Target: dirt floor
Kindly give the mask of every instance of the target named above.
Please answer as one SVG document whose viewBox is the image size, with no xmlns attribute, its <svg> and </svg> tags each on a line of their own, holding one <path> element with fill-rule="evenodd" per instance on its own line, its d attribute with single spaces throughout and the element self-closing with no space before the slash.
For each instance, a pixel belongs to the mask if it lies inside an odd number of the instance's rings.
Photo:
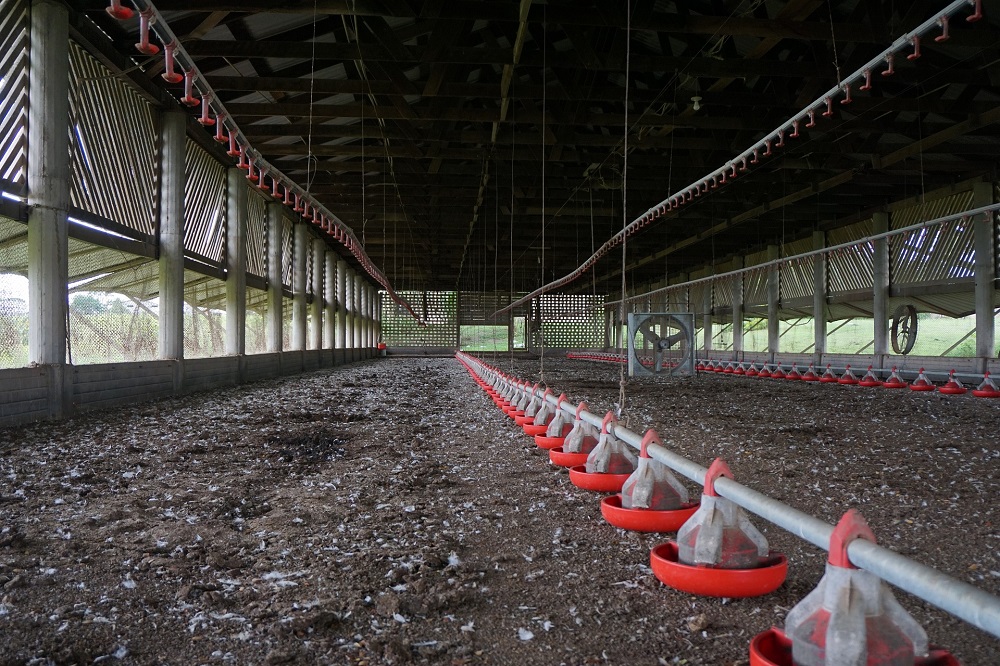
<svg viewBox="0 0 1000 666">
<path fill-rule="evenodd" d="M 791 562 L 788 581 L 772 596 L 741 600 L 700 599 L 665 588 L 650 574 L 648 550 L 668 537 L 619 531 L 601 520 L 598 495 L 581 490 L 500 412 L 454 359 L 389 359 L 0 432 L 0 664 L 561 664 L 746 664 L 750 637 L 783 621 L 784 613 L 817 584 L 826 554 L 758 518 L 755 523 Z M 743 483 L 832 523 L 849 507 L 861 508 L 882 544 L 995 594 L 1000 593 L 997 516 L 1000 401 L 712 375 L 692 379 L 628 383 L 625 414 L 633 431 L 656 427 L 669 447 L 704 465 L 721 454 Z M 1000 641 L 902 592 L 896 595 L 931 637 L 971 665 L 1000 664 Z M 547 359 L 544 379 L 575 401 L 585 397 L 596 412 L 609 409 L 618 398 L 618 367 L 588 362 Z M 539 363 L 501 358 L 496 362 L 526 378 L 537 377 Z"/>
</svg>

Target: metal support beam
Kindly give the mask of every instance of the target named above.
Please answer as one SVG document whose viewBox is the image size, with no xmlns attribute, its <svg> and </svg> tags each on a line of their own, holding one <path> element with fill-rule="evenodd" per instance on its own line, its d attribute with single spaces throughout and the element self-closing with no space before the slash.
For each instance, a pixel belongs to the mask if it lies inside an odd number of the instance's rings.
<svg viewBox="0 0 1000 666">
<path fill-rule="evenodd" d="M 335 349 L 336 343 L 337 309 L 338 305 L 337 296 L 337 256 L 335 252 L 329 250 L 325 255 L 325 266 L 324 293 L 325 306 L 323 322 L 323 349 Z"/>
<path fill-rule="evenodd" d="M 974 224 L 976 340 L 976 354 L 981 364 L 981 370 L 986 371 L 989 360 L 996 357 L 995 345 L 994 308 L 996 268 L 994 239 L 996 232 L 996 214 L 976 216 Z M 993 183 L 976 183 L 973 189 L 973 208 L 993 204 Z"/>
<path fill-rule="evenodd" d="M 292 280 L 292 289 L 293 295 L 291 349 L 298 351 L 306 349 L 307 335 L 307 300 L 306 293 L 308 262 L 308 249 L 311 241 L 308 226 L 300 222 L 294 225 L 294 238 Z"/>
<path fill-rule="evenodd" d="M 283 348 L 282 238 L 283 224 L 283 206 L 275 201 L 267 205 L 267 299 L 266 342 L 267 352 L 282 352 Z"/>
<path fill-rule="evenodd" d="M 245 355 L 246 285 L 246 235 L 248 188 L 244 170 L 230 167 L 227 171 L 227 214 L 226 237 L 226 354 L 231 355 Z"/>
<path fill-rule="evenodd" d="M 63 365 L 66 361 L 68 293 L 68 210 L 70 193 L 68 153 L 68 10 L 64 3 L 53 0 L 33 0 L 31 8 L 30 36 L 29 127 L 28 154 L 28 201 L 29 361 L 41 365 Z M 61 390 L 52 392 L 50 410 L 54 417 L 62 414 Z"/>
<path fill-rule="evenodd" d="M 885 357 L 888 353 L 888 335 L 889 321 L 888 304 L 890 279 L 889 270 L 888 238 L 880 238 L 874 241 L 873 274 L 873 306 L 874 360 L 876 367 L 885 367 Z M 873 234 L 880 234 L 889 231 L 889 216 L 885 213 L 874 213 L 873 218 Z"/>
<path fill-rule="evenodd" d="M 166 111 L 161 116 L 161 132 L 159 234 L 159 302 L 158 357 L 162 359 L 182 359 L 184 351 L 184 211 L 186 132 L 187 115 L 178 111 Z"/>
<path fill-rule="evenodd" d="M 313 250 L 312 255 L 312 292 L 313 300 L 311 306 L 311 325 L 309 333 L 309 349 L 322 349 L 323 345 L 324 284 L 326 244 L 324 240 L 315 237 L 312 241 Z"/>
<path fill-rule="evenodd" d="M 818 364 L 822 362 L 822 357 L 826 352 L 827 326 L 826 306 L 827 286 L 827 254 L 814 255 L 813 276 L 813 309 L 814 331 L 814 363 Z M 821 230 L 815 230 L 812 235 L 814 250 L 822 250 L 826 244 L 826 233 Z"/>
<path fill-rule="evenodd" d="M 780 298 L 780 269 L 778 265 L 773 265 L 768 270 L 767 286 L 768 326 L 768 342 L 769 362 L 774 363 L 776 356 L 780 351 L 780 337 L 778 313 Z M 767 254 L 768 261 L 776 261 L 779 257 L 779 247 L 775 245 L 768 245 Z"/>
</svg>

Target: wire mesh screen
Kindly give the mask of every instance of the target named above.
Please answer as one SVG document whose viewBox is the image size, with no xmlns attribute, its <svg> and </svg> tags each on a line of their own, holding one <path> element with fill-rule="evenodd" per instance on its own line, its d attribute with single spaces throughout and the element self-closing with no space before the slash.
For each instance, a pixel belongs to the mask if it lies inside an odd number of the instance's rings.
<svg viewBox="0 0 1000 666">
<path fill-rule="evenodd" d="M 157 358 L 158 318 L 158 304 L 156 300 L 144 300 L 120 294 L 80 290 L 69 293 L 69 331 L 68 360 L 77 365 L 151 360 Z"/>
<path fill-rule="evenodd" d="M 382 328 L 383 338 L 387 345 L 401 347 L 455 347 L 458 333 L 457 306 L 457 296 L 455 291 L 405 291 L 398 294 L 410 303 L 414 310 L 428 325 L 421 327 L 405 308 L 396 304 L 384 293 L 380 293 L 382 304 Z"/>
<path fill-rule="evenodd" d="M 293 307 L 293 299 L 286 297 L 282 299 L 282 350 L 287 351 L 292 349 L 292 329 Z"/>
<path fill-rule="evenodd" d="M 246 291 L 245 349 L 246 354 L 258 354 L 266 352 L 266 333 L 267 295 L 266 291 L 248 287 Z"/>
<path fill-rule="evenodd" d="M 151 235 L 154 230 L 154 205 L 156 184 L 154 126 L 151 107 L 126 84 L 76 44 L 70 43 L 70 80 L 69 111 L 70 121 L 71 205 L 123 225 L 142 234 Z"/>
<path fill-rule="evenodd" d="M 26 277 L 27 226 L 0 215 L 0 368 L 12 368 L 23 367 L 28 364 L 28 281 Z"/>
<path fill-rule="evenodd" d="M 185 169 L 186 173 L 184 201 L 184 249 L 220 266 L 223 261 L 226 179 L 225 168 L 189 138 L 186 143 Z"/>
<path fill-rule="evenodd" d="M 246 229 L 246 267 L 247 273 L 260 277 L 266 277 L 267 265 L 267 204 L 261 194 L 252 188 L 248 188 L 247 222 Z"/>
<path fill-rule="evenodd" d="M 561 348 L 594 348 L 604 346 L 604 295 L 596 295 L 544 294 L 540 299 L 541 328 L 546 346 Z"/>
<path fill-rule="evenodd" d="M 462 291 L 459 308 L 461 323 L 495 324 L 499 322 L 505 324 L 509 315 L 505 313 L 496 318 L 492 316 L 494 312 L 507 306 L 511 301 L 510 292 L 486 292 Z M 515 299 L 520 298 L 524 294 L 515 294 Z"/>
<path fill-rule="evenodd" d="M 27 152 L 28 48 L 28 0 L 0 0 L 0 180 L 15 184 L 21 192 L 26 180 Z"/>
</svg>

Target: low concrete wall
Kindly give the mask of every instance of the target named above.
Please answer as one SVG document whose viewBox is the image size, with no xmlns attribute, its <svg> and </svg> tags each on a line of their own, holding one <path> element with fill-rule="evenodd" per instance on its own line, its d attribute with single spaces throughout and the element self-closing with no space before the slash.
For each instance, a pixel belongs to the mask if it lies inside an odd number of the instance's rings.
<svg viewBox="0 0 1000 666">
<path fill-rule="evenodd" d="M 282 376 L 292 375 L 377 357 L 375 349 L 300 351 L 174 361 L 170 360 L 78 366 L 42 366 L 16 369 L 0 370 L 0 427 L 9 427 L 52 418 L 64 418 L 78 412 L 109 408 L 192 392 L 213 389 Z"/>
</svg>

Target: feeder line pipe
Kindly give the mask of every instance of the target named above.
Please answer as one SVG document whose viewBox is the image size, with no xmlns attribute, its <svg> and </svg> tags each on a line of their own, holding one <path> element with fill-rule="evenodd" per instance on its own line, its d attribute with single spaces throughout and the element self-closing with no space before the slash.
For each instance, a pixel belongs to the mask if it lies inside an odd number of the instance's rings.
<svg viewBox="0 0 1000 666">
<path fill-rule="evenodd" d="M 572 272 L 535 290 L 494 313 L 494 317 L 504 313 L 529 301 L 536 297 L 576 280 L 613 247 L 656 218 L 661 209 L 665 212 L 670 209 L 671 201 L 680 198 L 693 191 L 700 194 L 702 186 L 707 186 L 710 181 L 723 177 L 738 163 L 753 156 L 763 148 L 771 152 L 771 141 L 780 140 L 780 134 L 793 129 L 796 123 L 806 119 L 835 98 L 850 90 L 851 84 L 866 80 L 869 71 L 885 63 L 897 52 L 908 48 L 925 33 L 938 28 L 938 19 L 949 16 L 970 5 L 970 0 L 954 0 L 941 10 L 909 32 L 898 37 L 891 45 L 854 72 L 843 79 L 793 116 L 722 166 L 670 195 L 637 217 L 628 225 L 605 242 L 591 257 Z"/>
<path fill-rule="evenodd" d="M 940 608 L 984 631 L 1000 638 L 1000 598 L 876 544 L 858 538 L 848 546 L 848 556 L 853 564 L 871 572 L 883 580 Z M 715 482 L 716 491 L 745 509 L 827 552 L 834 526 L 730 479 L 723 477 Z M 703 485 L 707 468 L 652 442 L 646 448 L 650 456 L 699 485 Z M 608 431 L 637 450 L 641 448 L 642 436 L 620 425 L 610 425 Z M 511 380 L 469 355 L 459 352 L 459 357 L 479 368 L 480 372 L 498 383 L 514 384 Z M 603 417 L 585 409 L 580 415 L 581 420 L 601 428 Z M 558 399 L 528 385 L 528 391 L 558 407 Z M 576 406 L 564 400 L 560 409 L 575 417 Z"/>
<path fill-rule="evenodd" d="M 624 302 L 629 303 L 655 295 L 711 281 L 774 267 L 779 267 L 790 262 L 827 254 L 908 233 L 932 226 L 944 224 L 954 221 L 1000 210 L 1000 203 L 997 203 L 972 209 L 962 212 L 919 222 L 908 226 L 880 233 L 832 246 L 766 262 L 747 267 L 716 274 L 653 290 L 640 294 L 627 297 Z M 620 299 L 616 301 L 608 301 L 591 309 L 611 307 L 623 303 Z"/>
<path fill-rule="evenodd" d="M 983 380 L 983 374 L 967 373 L 955 371 L 954 376 L 960 378 L 966 378 L 970 380 Z M 919 370 L 911 369 L 902 369 L 897 366 L 894 370 L 902 376 L 907 375 L 912 375 L 915 377 L 919 374 Z M 929 377 L 934 376 L 938 376 L 946 378 L 950 377 L 950 372 L 924 370 L 924 374 Z M 696 357 L 695 362 L 704 361 L 710 361 L 715 362 L 720 360 L 726 363 L 749 363 L 745 360 L 741 361 L 736 361 L 728 359 L 712 359 L 708 358 L 698 359 Z M 892 372 L 893 368 L 878 368 L 872 367 L 872 371 L 876 373 L 884 373 L 888 374 Z M 867 366 L 852 366 L 852 370 L 860 372 L 867 372 Z M 842 368 L 830 364 L 830 370 L 837 372 L 842 372 L 846 371 L 846 367 Z M 775 363 L 760 362 L 759 365 L 768 367 L 772 369 L 779 365 Z M 820 368 L 813 367 L 815 373 L 820 374 L 826 371 L 825 365 Z M 714 372 L 702 371 L 708 374 L 715 374 Z M 800 369 L 800 372 L 805 371 Z"/>
</svg>

